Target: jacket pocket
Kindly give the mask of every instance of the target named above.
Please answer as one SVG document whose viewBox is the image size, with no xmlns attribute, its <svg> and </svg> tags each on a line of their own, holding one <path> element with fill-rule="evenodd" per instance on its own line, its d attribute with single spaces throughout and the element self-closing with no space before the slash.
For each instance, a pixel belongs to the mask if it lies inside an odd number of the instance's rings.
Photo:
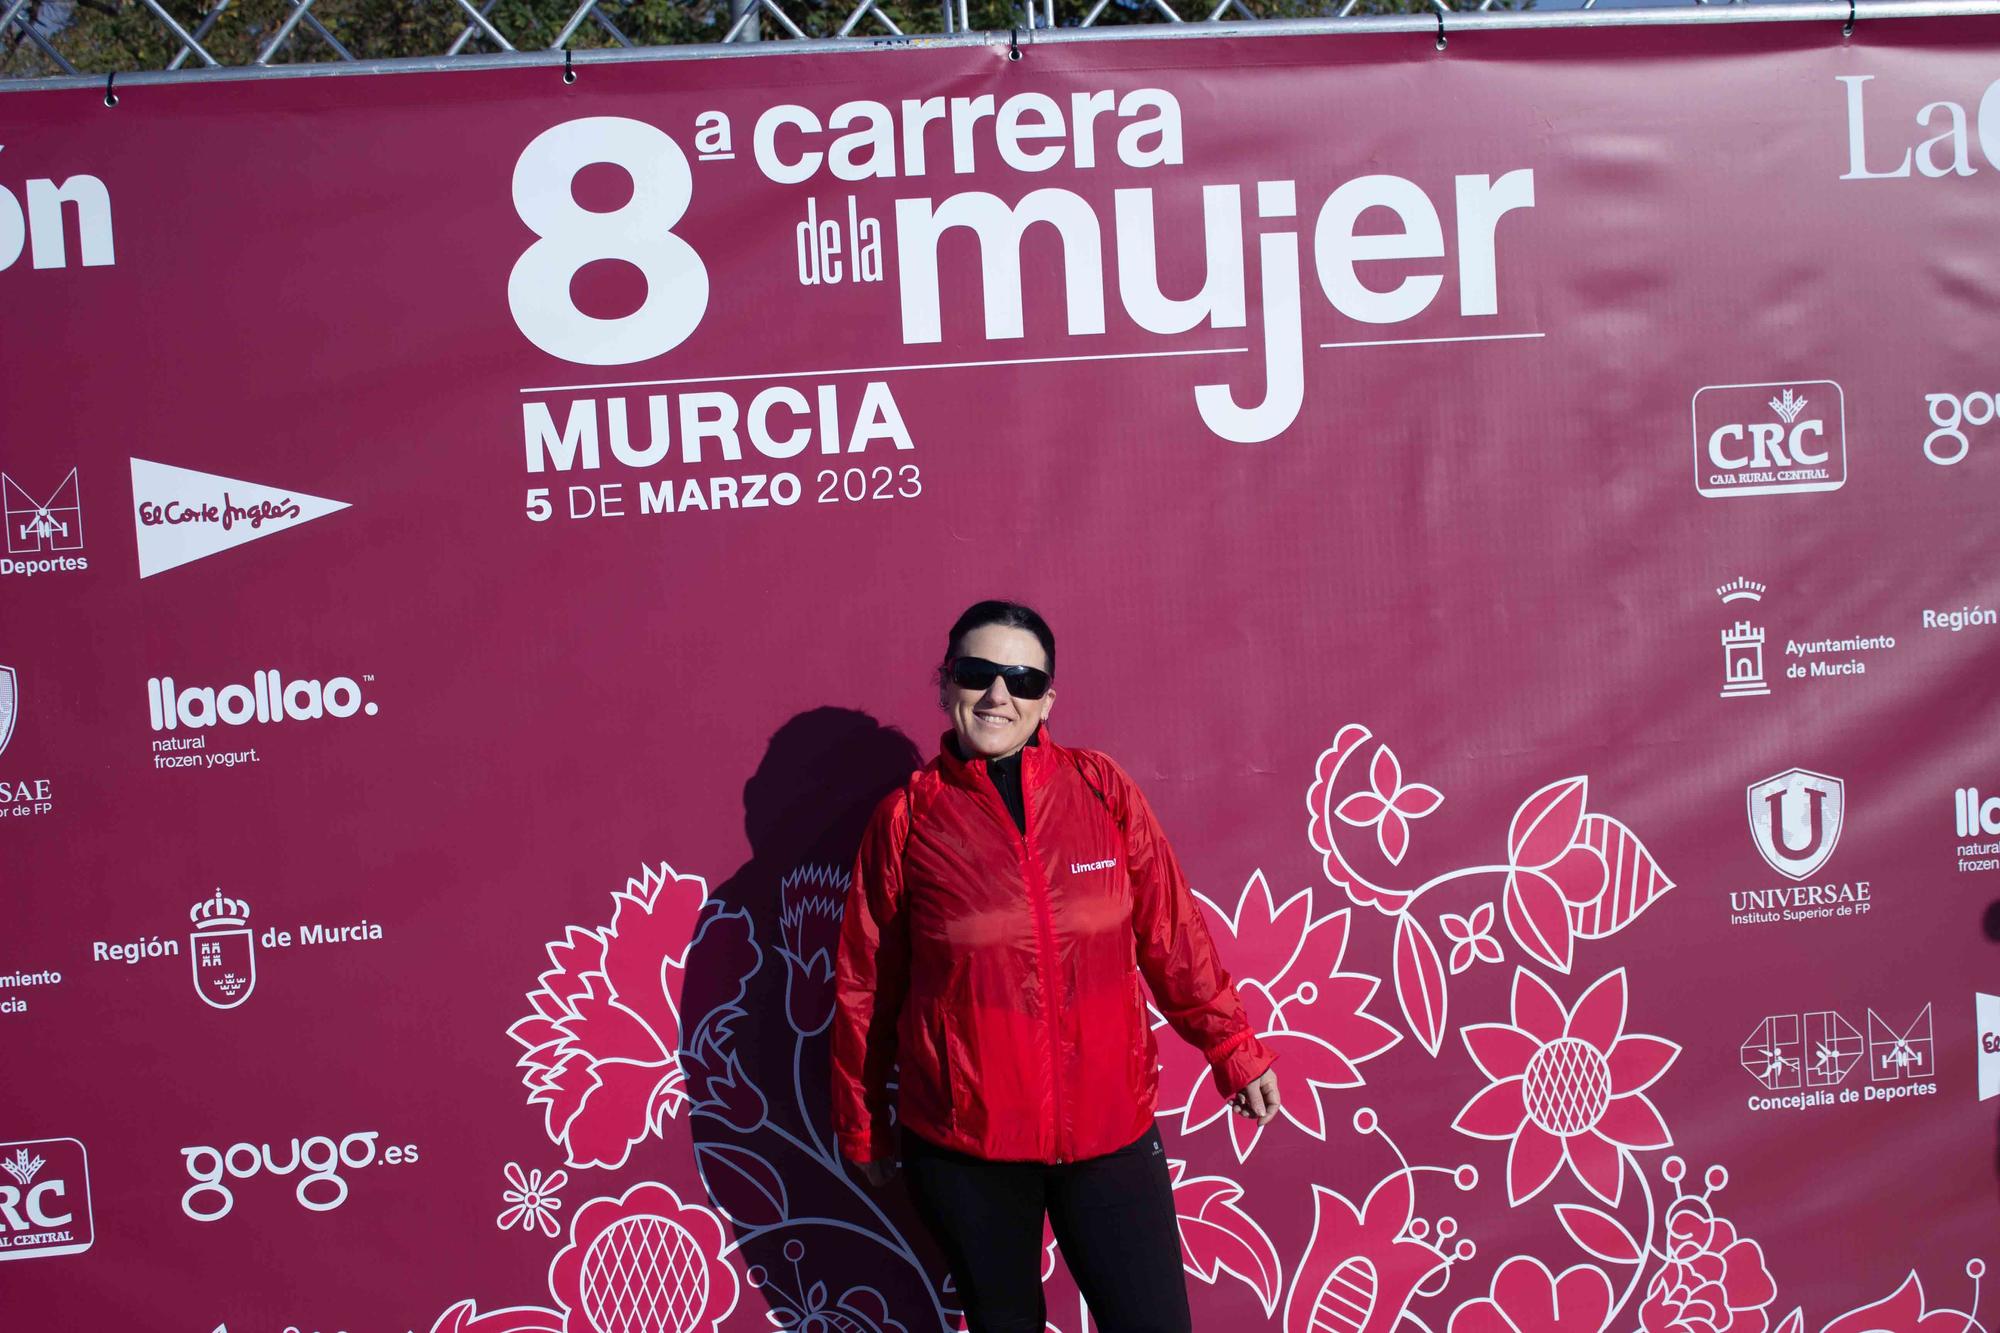
<svg viewBox="0 0 2000 1333">
<path fill-rule="evenodd" d="M 1126 983 L 1130 1012 L 1132 1090 L 1142 1098 L 1157 1078 L 1157 1044 L 1151 1029 L 1143 974 L 1135 968 L 1128 973 Z"/>
<path fill-rule="evenodd" d="M 930 1024 L 930 1037 L 935 1054 L 938 1079 L 936 1091 L 944 1128 L 955 1129 L 957 1104 L 952 1050 L 948 1027 L 948 1014 L 945 1008 L 941 1007 L 932 1013 Z"/>
</svg>

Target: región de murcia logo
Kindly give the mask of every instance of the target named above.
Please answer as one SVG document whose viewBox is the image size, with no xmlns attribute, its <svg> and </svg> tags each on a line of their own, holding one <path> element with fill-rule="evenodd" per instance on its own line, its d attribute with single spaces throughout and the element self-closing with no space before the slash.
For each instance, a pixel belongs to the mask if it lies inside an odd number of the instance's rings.
<svg viewBox="0 0 2000 1333">
<path fill-rule="evenodd" d="M 242 900 L 225 898 L 218 887 L 212 898 L 196 904 L 189 913 L 194 926 L 190 936 L 194 986 L 198 996 L 206 1003 L 218 1009 L 232 1009 L 248 999 L 255 985 L 254 935 L 248 925 L 250 905 Z"/>
<path fill-rule="evenodd" d="M 259 930 L 252 930 L 250 902 L 226 895 L 219 887 L 208 898 L 193 904 L 188 914 L 191 926 L 187 941 L 194 991 L 204 1004 L 223 1011 L 239 1007 L 249 999 L 257 983 L 256 950 L 283 951 L 298 947 L 376 943 L 386 938 L 383 925 L 369 920 L 302 922 L 295 926 L 266 924 Z M 137 965 L 163 959 L 178 959 L 182 942 L 173 935 L 152 934 L 126 942 L 94 941 L 91 946 L 92 961 Z"/>
</svg>

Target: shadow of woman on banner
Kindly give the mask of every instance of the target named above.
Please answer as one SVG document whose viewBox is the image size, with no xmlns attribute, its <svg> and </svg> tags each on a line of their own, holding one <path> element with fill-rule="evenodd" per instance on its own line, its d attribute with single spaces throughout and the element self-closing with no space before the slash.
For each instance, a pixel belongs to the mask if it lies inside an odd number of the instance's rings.
<svg viewBox="0 0 2000 1333">
<path fill-rule="evenodd" d="M 743 789 L 750 860 L 714 889 L 687 959 L 680 1058 L 688 1101 L 687 1129 L 710 1204 L 727 1220 L 752 1289 L 739 1298 L 765 1302 L 779 1326 L 837 1333 L 883 1333 L 957 1326 L 939 1291 L 946 1265 L 916 1214 L 900 1174 L 882 1189 L 871 1189 L 841 1158 L 832 1133 L 829 1086 L 834 963 L 851 871 L 864 828 L 877 803 L 923 762 L 908 737 L 858 711 L 828 707 L 796 715 L 779 728 Z"/>
</svg>

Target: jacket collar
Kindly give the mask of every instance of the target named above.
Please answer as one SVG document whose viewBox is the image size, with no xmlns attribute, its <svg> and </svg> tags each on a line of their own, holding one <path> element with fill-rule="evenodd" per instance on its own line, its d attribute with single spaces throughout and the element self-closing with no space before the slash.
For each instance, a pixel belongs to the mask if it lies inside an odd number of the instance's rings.
<svg viewBox="0 0 2000 1333">
<path fill-rule="evenodd" d="M 955 730 L 947 729 L 940 736 L 938 762 L 940 774 L 949 782 L 965 788 L 977 788 L 982 784 L 984 760 L 967 760 L 959 757 Z M 1022 782 L 1024 790 L 1038 783 L 1045 766 L 1051 759 L 1054 746 L 1045 718 L 1028 742 L 1019 753 L 1022 763 Z"/>
</svg>

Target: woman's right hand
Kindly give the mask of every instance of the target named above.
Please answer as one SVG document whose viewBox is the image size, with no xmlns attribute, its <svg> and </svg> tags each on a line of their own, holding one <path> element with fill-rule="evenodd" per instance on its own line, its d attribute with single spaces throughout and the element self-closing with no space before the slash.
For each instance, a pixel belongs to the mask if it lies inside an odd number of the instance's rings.
<svg viewBox="0 0 2000 1333">
<path fill-rule="evenodd" d="M 893 1159 L 875 1161 L 851 1163 L 871 1187 L 880 1188 L 893 1179 L 897 1171 L 897 1165 Z"/>
</svg>

